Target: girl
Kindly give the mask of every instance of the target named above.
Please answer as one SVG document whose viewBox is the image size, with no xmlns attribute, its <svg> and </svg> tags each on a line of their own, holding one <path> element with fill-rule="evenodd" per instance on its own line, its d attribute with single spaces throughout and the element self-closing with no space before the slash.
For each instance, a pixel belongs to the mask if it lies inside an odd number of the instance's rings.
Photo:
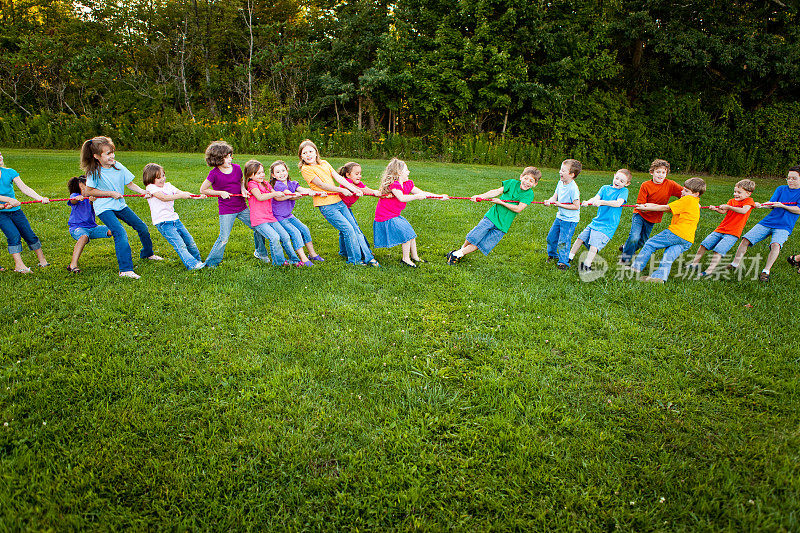
<svg viewBox="0 0 800 533">
<path fill-rule="evenodd" d="M 92 239 L 112 237 L 112 233 L 107 227 L 96 223 L 93 204 L 97 197 L 86 195 L 86 176 L 78 176 L 70 179 L 67 184 L 70 195 L 68 202 L 71 212 L 68 221 L 69 233 L 76 242 L 70 263 L 66 270 L 72 273 L 80 273 L 82 269 L 78 268 L 78 261 L 86 244 Z"/>
<path fill-rule="evenodd" d="M 298 153 L 300 161 L 299 166 L 302 175 L 312 190 L 320 192 L 338 193 L 337 195 L 325 197 L 315 196 L 312 203 L 319 208 L 324 218 L 336 229 L 344 235 L 347 262 L 356 265 L 362 265 L 366 264 L 376 267 L 381 266 L 374 258 L 368 246 L 365 238 L 351 212 L 338 196 L 346 197 L 352 195 L 361 196 L 362 192 L 334 170 L 328 162 L 320 159 L 316 145 L 310 140 L 306 139 L 300 144 Z"/>
<path fill-rule="evenodd" d="M 289 194 L 300 193 L 326 197 L 328 193 L 315 191 L 299 186 L 298 182 L 288 179 L 289 174 L 288 167 L 284 161 L 279 160 L 272 163 L 270 170 L 270 184 L 275 191 L 284 192 L 286 199 L 275 198 L 272 203 L 273 212 L 274 216 L 291 237 L 294 247 L 300 252 L 304 243 L 307 248 L 309 258 L 313 261 L 324 261 L 324 259 L 315 252 L 308 227 L 292 214 L 295 202 Z"/>
<path fill-rule="evenodd" d="M 41 249 L 41 242 L 32 229 L 25 215 L 20 207 L 21 203 L 15 197 L 14 184 L 27 196 L 44 204 L 49 203 L 49 198 L 41 196 L 23 182 L 16 171 L 5 167 L 2 153 L 0 153 L 0 202 L 4 203 L 3 208 L 0 212 L 0 229 L 7 239 L 8 249 L 15 263 L 14 270 L 19 273 L 29 274 L 32 270 L 24 264 L 21 254 L 22 250 L 21 240 L 25 240 L 30 250 L 35 252 L 40 268 L 49 266 Z M 0 271 L 6 270 L 0 266 Z"/>
<path fill-rule="evenodd" d="M 173 247 L 188 270 L 200 270 L 205 266 L 194 239 L 182 223 L 174 209 L 174 199 L 192 199 L 191 193 L 178 189 L 168 182 L 163 167 L 154 163 L 149 163 L 143 169 L 143 181 L 148 192 L 152 195 L 148 200 L 153 225 L 157 228 L 159 232 Z M 207 198 L 204 194 L 196 198 Z"/>
<path fill-rule="evenodd" d="M 434 193 L 419 190 L 409 178 L 409 171 L 405 163 L 394 157 L 387 166 L 382 176 L 378 193 L 381 198 L 377 201 L 373 231 L 375 246 L 379 248 L 384 247 L 388 248 L 402 244 L 402 257 L 400 261 L 403 265 L 414 268 L 418 267 L 412 260 L 422 264 L 426 262 L 418 256 L 416 244 L 416 234 L 408 221 L 400 215 L 407 202 L 414 200 L 422 200 Z M 446 201 L 449 196 L 445 195 L 440 198 Z M 391 194 L 391 198 L 383 198 L 386 194 Z"/>
<path fill-rule="evenodd" d="M 313 266 L 303 252 L 301 243 L 295 254 L 290 236 L 273 215 L 272 198 L 286 198 L 283 192 L 274 191 L 267 181 L 263 165 L 259 161 L 251 160 L 245 164 L 245 178 L 250 196 L 249 201 L 251 226 L 269 241 L 273 265 Z M 285 249 L 288 256 L 288 261 L 284 261 L 283 249 Z"/>
<path fill-rule="evenodd" d="M 365 194 L 376 196 L 376 191 L 366 186 L 362 180 L 362 168 L 357 162 L 348 162 L 338 170 L 338 173 L 345 178 L 348 182 L 357 187 Z M 342 200 L 350 211 L 351 215 L 355 218 L 352 209 L 353 204 L 358 200 L 359 196 L 354 195 L 342 197 Z M 344 257 L 346 254 L 344 235 L 340 231 L 339 236 L 339 254 Z M 369 243 L 367 240 L 367 245 L 369 248 Z"/>
<path fill-rule="evenodd" d="M 115 145 L 109 137 L 99 136 L 85 141 L 81 149 L 81 167 L 84 171 L 87 179 L 85 195 L 97 197 L 94 206 L 97 217 L 110 229 L 114 242 L 116 256 L 119 268 L 119 276 L 134 279 L 141 278 L 133 270 L 132 256 L 127 234 L 121 222 L 125 223 L 137 231 L 142 247 L 139 257 L 154 260 L 164 259 L 154 254 L 150 235 L 146 224 L 126 205 L 123 194 L 125 187 L 139 194 L 146 195 L 146 191 L 133 182 L 134 176 L 125 166 L 115 161 Z"/>
<path fill-rule="evenodd" d="M 248 194 L 242 179 L 243 175 L 240 166 L 232 163 L 232 147 L 224 141 L 215 141 L 208 146 L 205 152 L 205 158 L 207 165 L 213 167 L 200 187 L 200 194 L 219 197 L 218 201 L 220 230 L 219 235 L 206 259 L 206 266 L 215 267 L 222 261 L 224 253 L 233 225 L 237 218 L 250 228 L 254 229 L 250 223 L 250 213 L 246 201 Z M 254 256 L 263 261 L 268 259 L 263 237 L 254 230 L 254 239 L 255 247 Z"/>
</svg>

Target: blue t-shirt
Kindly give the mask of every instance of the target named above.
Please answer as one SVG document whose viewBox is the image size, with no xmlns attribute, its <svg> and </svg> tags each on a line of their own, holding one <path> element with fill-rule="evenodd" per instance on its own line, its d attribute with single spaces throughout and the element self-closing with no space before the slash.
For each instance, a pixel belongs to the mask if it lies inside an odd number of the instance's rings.
<svg viewBox="0 0 800 533">
<path fill-rule="evenodd" d="M 800 215 L 792 213 L 782 208 L 774 208 L 758 223 L 766 227 L 776 229 L 783 229 L 791 233 L 797 220 Z M 786 185 L 777 187 L 769 201 L 785 203 L 796 203 L 800 202 L 800 188 L 796 189 L 791 189 Z"/>
<path fill-rule="evenodd" d="M 75 204 L 67 202 L 71 209 L 71 212 L 68 221 L 68 225 L 70 229 L 77 228 L 85 228 L 90 229 L 98 226 L 95 219 L 95 214 L 92 203 L 89 199 L 84 199 Z M 69 198 L 73 198 L 81 195 L 77 193 L 72 193 Z"/>
<path fill-rule="evenodd" d="M 134 176 L 125 166 L 116 161 L 114 167 L 108 168 L 101 167 L 98 171 L 87 175 L 87 186 L 105 191 L 114 191 L 124 195 L 125 185 L 133 181 Z M 97 216 L 108 210 L 120 211 L 126 207 L 125 199 L 103 198 L 98 198 L 93 205 Z"/>
<path fill-rule="evenodd" d="M 622 207 L 616 208 L 604 205 L 599 207 L 597 214 L 594 219 L 590 222 L 589 227 L 594 230 L 602 232 L 610 238 L 613 236 L 619 224 L 622 210 Z M 628 191 L 627 187 L 617 189 L 610 185 L 603 185 L 597 195 L 601 200 L 608 201 L 613 201 L 621 199 L 625 202 L 628 197 Z"/>
<path fill-rule="evenodd" d="M 19 176 L 18 172 L 9 168 L 0 168 L 0 195 L 16 199 L 13 184 L 13 180 Z M 20 210 L 19 206 L 11 208 L 5 209 L 2 211 L 11 211 Z"/>
<path fill-rule="evenodd" d="M 568 184 L 564 184 L 560 179 L 557 185 L 556 193 L 558 202 L 563 203 L 572 203 L 576 200 L 579 200 L 580 195 L 578 187 L 574 180 Z M 569 222 L 578 222 L 580 219 L 580 210 L 572 210 L 559 207 L 556 218 Z"/>
</svg>

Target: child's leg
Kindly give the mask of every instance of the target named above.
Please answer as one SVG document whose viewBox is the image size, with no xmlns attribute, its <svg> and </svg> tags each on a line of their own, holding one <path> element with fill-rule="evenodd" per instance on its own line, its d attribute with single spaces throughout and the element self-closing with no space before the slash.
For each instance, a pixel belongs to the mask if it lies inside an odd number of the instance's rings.
<svg viewBox="0 0 800 533">
<path fill-rule="evenodd" d="M 770 251 L 767 257 L 765 265 L 762 271 L 769 273 L 772 267 L 779 256 L 781 249 L 781 244 L 774 242 L 770 244 Z"/>
<path fill-rule="evenodd" d="M 156 225 L 157 229 L 169 244 L 174 248 L 185 267 L 190 270 L 195 269 L 201 261 L 190 252 L 184 237 L 184 233 L 189 234 L 187 233 L 180 220 L 163 222 Z M 188 235 L 189 240 L 196 250 L 193 239 Z M 197 252 L 198 257 L 200 252 Z"/>
<path fill-rule="evenodd" d="M 35 252 L 40 266 L 46 266 L 47 262 L 44 256 L 39 238 L 33 231 L 27 218 L 23 211 L 21 209 L 16 211 L 12 211 L 12 220 L 19 232 L 21 237 L 27 244 L 29 249 Z"/>
<path fill-rule="evenodd" d="M 269 225 L 271 224 L 266 222 L 254 227 L 254 230 L 264 237 L 269 243 L 272 259 L 272 264 L 278 266 L 284 265 L 285 260 L 280 237 L 276 231 Z"/>
<path fill-rule="evenodd" d="M 697 251 L 695 256 L 689 265 L 698 265 L 703 257 L 707 250 L 702 244 L 701 244 Z M 715 267 L 718 263 L 721 257 L 720 254 L 715 254 L 709 266 L 711 272 L 715 268 L 710 268 L 712 263 Z M 706 269 L 706 272 L 709 272 L 709 269 Z"/>
<path fill-rule="evenodd" d="M 303 245 L 304 245 L 301 233 L 297 228 L 290 223 L 288 219 L 285 219 L 278 222 L 283 230 L 287 233 L 291 241 L 292 250 L 295 250 L 300 261 L 304 263 L 308 263 L 308 259 L 303 250 Z"/>
<path fill-rule="evenodd" d="M 667 237 L 667 230 L 661 232 L 654 237 L 647 240 L 640 252 L 633 261 L 631 267 L 634 271 L 641 272 L 653 253 L 657 250 L 665 248 L 671 244 L 671 242 Z"/>
<path fill-rule="evenodd" d="M 456 255 L 459 257 L 463 257 L 463 256 L 478 250 L 478 247 L 472 244 L 465 240 L 465 241 L 461 248 L 458 250 Z"/>
<path fill-rule="evenodd" d="M 223 259 L 225 248 L 230 236 L 231 231 L 238 214 L 219 214 L 219 223 L 220 229 L 219 234 L 208 255 L 206 260 L 206 264 L 212 267 L 217 266 Z M 263 238 L 258 239 L 263 242 Z"/>
<path fill-rule="evenodd" d="M 309 228 L 296 217 L 293 215 L 285 220 L 300 232 L 302 241 L 305 245 L 308 251 L 308 256 L 311 258 L 319 257 L 314 248 Z"/>
<path fill-rule="evenodd" d="M 363 233 L 357 223 L 350 208 L 345 208 L 342 213 L 347 221 L 352 226 L 357 245 L 361 255 L 360 259 L 367 263 L 368 263 L 374 259 L 374 257 Z"/>
<path fill-rule="evenodd" d="M 133 265 L 130 247 L 127 234 L 118 217 L 118 211 L 110 210 L 105 210 L 97 216 L 112 233 L 112 237 L 114 241 L 115 252 L 118 264 L 118 268 L 120 273 L 133 271 Z"/>
<path fill-rule="evenodd" d="M 705 274 L 708 275 L 712 274 L 718 265 L 722 258 L 721 254 L 714 252 L 714 253 L 709 264 L 705 270 Z M 696 255 L 696 263 L 694 260 L 692 264 L 698 264 L 699 260 Z M 702 255 L 699 250 L 697 255 Z"/>
<path fill-rule="evenodd" d="M 417 247 L 416 238 L 415 238 L 410 241 L 411 242 L 410 253 L 410 257 L 415 261 L 420 261 L 420 258 L 417 251 Z"/>
<path fill-rule="evenodd" d="M 557 259 L 557 253 L 558 241 L 560 233 L 561 227 L 561 219 L 556 218 L 553 223 L 546 237 L 547 247 L 546 251 L 549 258 Z"/>
<path fill-rule="evenodd" d="M 570 248 L 569 257 L 570 261 L 575 257 L 583 244 L 584 244 L 584 241 L 579 238 L 577 238 L 574 243 L 571 249 Z M 591 261 L 586 261 L 587 264 L 591 264 Z"/>
<path fill-rule="evenodd" d="M 634 213 L 632 218 L 631 229 L 628 239 L 623 246 L 622 252 L 619 258 L 620 261 L 626 262 L 630 261 L 633 255 L 648 239 L 653 228 L 654 224 L 647 221 L 638 213 Z"/>
<path fill-rule="evenodd" d="M 320 212 L 327 221 L 338 231 L 344 233 L 347 258 L 347 262 L 351 264 L 356 264 L 361 262 L 359 244 L 352 226 L 344 216 L 336 203 L 319 207 Z"/>
<path fill-rule="evenodd" d="M 133 228 L 137 233 L 142 245 L 142 249 L 140 253 L 140 258 L 147 258 L 156 257 L 153 250 L 152 241 L 147 225 L 128 207 L 126 207 L 118 212 L 118 218 Z"/>
<path fill-rule="evenodd" d="M 747 250 L 751 244 L 747 238 L 743 238 L 738 247 L 734 257 L 731 263 L 731 266 L 736 267 L 740 266 L 741 261 Z"/>
<path fill-rule="evenodd" d="M 202 263 L 202 257 L 194 239 L 185 226 L 180 220 L 177 220 L 176 226 L 189 254 L 200 263 Z"/>
<path fill-rule="evenodd" d="M 286 229 L 278 222 L 273 223 L 269 223 L 271 228 L 278 234 L 282 246 L 285 251 L 288 261 L 292 263 L 299 263 L 301 260 L 296 252 L 290 236 Z M 302 247 L 300 247 L 300 251 L 302 252 Z"/>
<path fill-rule="evenodd" d="M 571 240 L 577 226 L 577 222 L 568 222 L 562 221 L 561 226 L 561 230 L 558 237 L 558 241 L 557 250 L 559 263 L 569 266 L 570 262 L 569 256 L 569 252 Z"/>
<path fill-rule="evenodd" d="M 410 257 L 410 253 L 414 239 L 401 244 L 402 256 L 402 261 L 408 264 L 412 264 Z"/>
<path fill-rule="evenodd" d="M 90 239 L 88 235 L 81 235 L 77 240 L 74 247 L 71 260 L 69 267 L 70 269 L 74 269 L 78 267 L 78 262 L 84 248 Z"/>
<path fill-rule="evenodd" d="M 668 237 L 669 244 L 665 249 L 661 262 L 658 269 L 652 273 L 650 277 L 660 279 L 665 281 L 668 277 L 673 262 L 691 247 L 691 243 L 671 233 Z"/>
<path fill-rule="evenodd" d="M 11 254 L 15 264 L 14 269 L 20 271 L 25 271 L 27 267 L 22 260 L 21 255 L 22 249 L 20 233 L 13 221 L 12 217 L 13 211 L 11 212 L 0 212 L 0 229 L 6 237 L 8 245 L 8 252 Z"/>
<path fill-rule="evenodd" d="M 598 251 L 598 248 L 595 246 L 590 246 L 586 256 L 584 259 L 584 265 L 589 266 L 591 266 Z"/>
<path fill-rule="evenodd" d="M 253 238 L 254 239 L 255 255 L 262 260 L 267 260 L 267 253 L 264 236 L 256 232 L 250 222 L 250 216 L 249 207 L 244 209 L 234 216 L 241 221 L 249 228 L 254 231 Z"/>
</svg>

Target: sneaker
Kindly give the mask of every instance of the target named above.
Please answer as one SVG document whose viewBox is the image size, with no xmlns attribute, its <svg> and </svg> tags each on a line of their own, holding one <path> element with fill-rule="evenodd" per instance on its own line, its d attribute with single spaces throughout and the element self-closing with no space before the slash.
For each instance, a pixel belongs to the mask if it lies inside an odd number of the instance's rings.
<svg viewBox="0 0 800 533">
<path fill-rule="evenodd" d="M 254 251 L 253 254 L 254 257 L 264 262 L 269 262 L 270 258 L 269 256 L 261 256 L 256 252 L 258 251 Z"/>
<path fill-rule="evenodd" d="M 770 273 L 762 272 L 759 275 L 758 280 L 761 282 L 769 282 L 770 280 Z"/>
<path fill-rule="evenodd" d="M 557 266 L 558 270 L 567 270 L 569 269 L 569 265 L 564 263 L 558 263 Z"/>
<path fill-rule="evenodd" d="M 620 245 L 622 246 L 619 246 L 618 250 L 620 251 L 618 252 L 623 252 L 624 249 L 624 245 Z"/>
<path fill-rule="evenodd" d="M 190 270 L 199 270 L 203 269 L 206 265 L 204 262 L 200 262 L 193 268 Z"/>
<path fill-rule="evenodd" d="M 164 259 L 164 258 L 155 254 L 152 255 L 148 257 L 147 258 L 147 259 L 156 261 L 160 261 Z"/>
<path fill-rule="evenodd" d="M 372 267 L 379 267 L 381 266 L 379 262 L 377 260 L 373 259 L 367 263 L 367 264 Z"/>
<path fill-rule="evenodd" d="M 640 281 L 645 282 L 661 284 L 665 284 L 665 281 L 659 278 L 657 278 L 649 276 L 645 276 L 641 278 L 640 277 Z"/>
<path fill-rule="evenodd" d="M 125 271 L 123 272 L 119 272 L 119 277 L 134 279 L 140 279 L 141 277 L 133 271 Z"/>
<path fill-rule="evenodd" d="M 292 266 L 292 263 L 290 261 L 286 260 L 285 260 L 281 266 L 287 267 L 288 266 Z"/>
<path fill-rule="evenodd" d="M 735 272 L 739 267 L 735 265 L 731 264 L 727 264 L 725 268 L 730 272 Z"/>
<path fill-rule="evenodd" d="M 299 263 L 299 266 L 311 267 L 314 266 L 312 261 L 305 261 L 307 262 L 303 262 Z"/>
<path fill-rule="evenodd" d="M 317 255 L 312 257 L 311 256 L 311 261 L 316 261 L 321 262 L 325 260 L 321 257 L 322 256 Z"/>
<path fill-rule="evenodd" d="M 457 250 L 453 250 L 446 255 L 447 260 L 447 264 L 452 265 L 457 264 L 460 260 L 462 258 L 455 256 L 454 252 Z"/>
</svg>

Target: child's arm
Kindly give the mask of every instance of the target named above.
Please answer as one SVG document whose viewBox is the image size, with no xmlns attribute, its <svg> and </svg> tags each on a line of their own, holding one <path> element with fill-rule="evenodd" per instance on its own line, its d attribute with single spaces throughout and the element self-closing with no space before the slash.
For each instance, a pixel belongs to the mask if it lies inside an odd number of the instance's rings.
<svg viewBox="0 0 800 533">
<path fill-rule="evenodd" d="M 150 191 L 151 196 L 156 198 L 161 201 L 166 202 L 173 201 L 177 199 L 187 199 L 191 198 L 191 194 L 188 192 L 179 190 L 173 194 L 167 194 L 163 192 L 159 191 L 154 191 Z"/>
<path fill-rule="evenodd" d="M 477 195 L 473 195 L 470 199 L 475 202 L 477 202 L 480 200 L 486 200 L 494 198 L 502 194 L 505 188 L 501 186 L 501 187 L 487 191 L 487 192 Z"/>
<path fill-rule="evenodd" d="M 298 186 L 295 192 L 297 193 L 310 195 L 315 196 L 327 197 L 327 192 L 321 191 L 315 191 L 312 189 Z M 284 193 L 292 194 L 288 190 Z"/>
<path fill-rule="evenodd" d="M 220 197 L 224 199 L 229 199 L 232 195 L 226 191 L 222 191 L 214 190 L 210 181 L 207 179 L 202 183 L 199 191 L 200 195 L 213 196 Z"/>
<path fill-rule="evenodd" d="M 595 195 L 595 196 L 581 203 L 581 206 L 585 207 L 586 206 L 593 205 L 597 206 L 604 205 L 607 205 L 603 203 L 598 203 L 601 202 L 599 195 Z"/>
<path fill-rule="evenodd" d="M 711 209 L 720 213 L 724 213 L 730 210 L 736 213 L 742 214 L 746 214 L 751 210 L 752 206 L 748 205 L 743 206 L 739 207 L 735 207 L 728 204 L 725 204 L 717 206 L 709 206 Z"/>
<path fill-rule="evenodd" d="M 342 187 L 338 187 L 334 185 L 329 185 L 322 182 L 319 178 L 315 176 L 311 182 L 320 188 L 326 191 L 336 193 L 345 196 L 350 196 L 354 194 L 349 188 Z M 360 189 L 357 195 L 361 196 Z M 339 174 L 334 172 L 337 176 Z"/>
<path fill-rule="evenodd" d="M 508 203 L 496 197 L 491 199 L 491 203 L 502 206 L 517 214 L 524 210 L 528 205 L 528 204 L 520 202 L 515 204 L 513 203 Z"/>
<path fill-rule="evenodd" d="M 794 205 L 793 206 L 787 205 L 781 202 L 773 201 L 769 201 L 760 204 L 761 208 L 782 208 L 794 214 L 800 214 L 800 206 Z"/>
<path fill-rule="evenodd" d="M 556 205 L 558 207 L 569 210 L 580 210 L 580 201 L 577 197 L 573 202 L 569 203 L 565 203 L 557 201 L 553 202 L 552 205 Z"/>
<path fill-rule="evenodd" d="M 543 204 L 547 206 L 554 205 L 558 202 L 558 197 L 557 188 L 556 190 L 551 197 L 543 202 Z"/>
<path fill-rule="evenodd" d="M 598 199 L 595 205 L 600 206 L 606 206 L 615 208 L 619 208 L 624 204 L 625 200 L 620 198 L 612 201 L 610 200 L 602 200 Z"/>
<path fill-rule="evenodd" d="M 397 189 L 390 189 L 390 193 L 396 197 L 399 200 L 406 203 L 413 200 L 421 200 L 426 198 L 428 193 L 421 191 L 415 187 L 412 189 L 412 194 L 404 194 L 401 190 Z M 420 192 L 413 192 L 415 190 Z"/>
<path fill-rule="evenodd" d="M 2 209 L 20 206 L 21 202 L 13 198 L 0 195 L 0 202 L 2 202 L 5 204 L 1 207 Z"/>
<path fill-rule="evenodd" d="M 353 194 L 360 197 L 364 194 L 361 189 L 355 186 L 348 182 L 346 178 L 345 178 L 339 174 L 334 170 L 331 171 L 331 176 L 344 188 Z"/>
<path fill-rule="evenodd" d="M 30 187 L 25 184 L 19 176 L 18 176 L 13 179 L 14 184 L 19 188 L 19 190 L 27 196 L 44 204 L 49 203 L 49 198 L 40 195 Z"/>
<path fill-rule="evenodd" d="M 423 199 L 429 196 L 440 196 L 440 198 L 434 198 L 437 199 L 444 200 L 448 200 L 449 196 L 445 194 L 446 195 L 438 195 L 434 193 L 426 191 L 424 191 L 415 186 L 415 187 L 412 188 L 411 193 L 414 194 L 421 194 L 423 195 Z"/>
<path fill-rule="evenodd" d="M 670 211 L 669 204 L 644 203 L 646 204 L 637 204 L 635 207 L 641 211 Z"/>
<path fill-rule="evenodd" d="M 109 198 L 120 199 L 124 197 L 121 193 L 114 191 L 107 191 L 98 189 L 88 186 L 86 186 L 84 194 L 86 196 L 90 196 L 100 198 Z"/>
<path fill-rule="evenodd" d="M 250 190 L 249 193 L 254 196 L 257 200 L 261 201 L 265 201 L 270 200 L 277 197 L 282 197 L 284 196 L 283 192 L 279 191 L 273 191 L 268 193 L 264 193 L 260 192 L 257 186 L 253 186 Z"/>
</svg>

